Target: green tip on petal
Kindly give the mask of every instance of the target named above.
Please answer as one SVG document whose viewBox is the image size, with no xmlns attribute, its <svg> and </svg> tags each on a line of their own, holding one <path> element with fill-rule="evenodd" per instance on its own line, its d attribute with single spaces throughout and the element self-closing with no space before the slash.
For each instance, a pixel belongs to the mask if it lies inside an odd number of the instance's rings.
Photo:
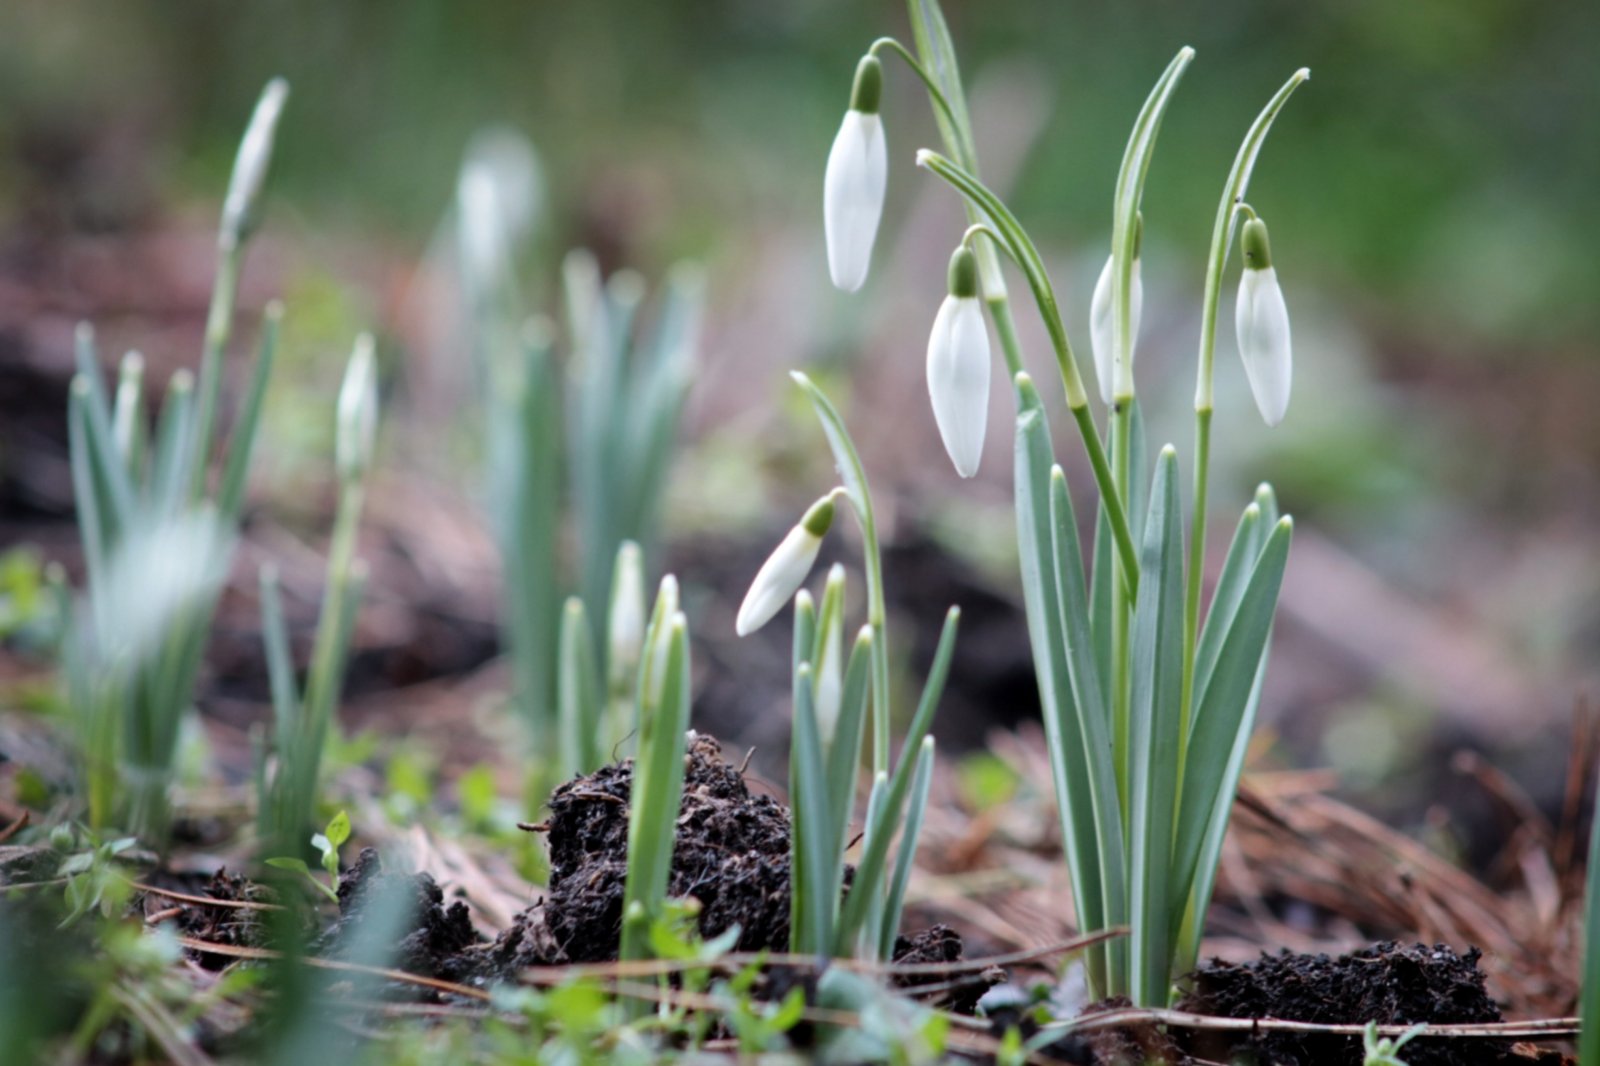
<svg viewBox="0 0 1600 1066">
<path fill-rule="evenodd" d="M 874 114 L 878 112 L 881 98 L 883 75 L 881 62 L 870 54 L 862 57 L 857 68 L 852 89 L 850 109 L 867 114 Z"/>
<path fill-rule="evenodd" d="M 956 249 L 950 259 L 948 271 L 948 290 L 950 295 L 959 298 L 972 298 L 977 296 L 978 288 L 977 262 L 974 254 L 970 248 L 963 244 Z"/>
<path fill-rule="evenodd" d="M 826 535 L 831 526 L 835 512 L 834 494 L 830 493 L 817 501 L 809 508 L 799 523 L 806 532 L 819 539 Z"/>
<path fill-rule="evenodd" d="M 1244 225 L 1241 240 L 1245 269 L 1264 270 L 1271 267 L 1271 257 L 1267 226 L 1263 220 L 1258 217 L 1251 217 Z"/>
</svg>

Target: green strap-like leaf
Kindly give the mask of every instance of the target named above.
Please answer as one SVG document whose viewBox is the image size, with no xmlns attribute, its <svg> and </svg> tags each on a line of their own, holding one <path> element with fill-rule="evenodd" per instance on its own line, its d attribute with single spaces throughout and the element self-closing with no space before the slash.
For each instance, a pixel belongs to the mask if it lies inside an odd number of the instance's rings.
<svg viewBox="0 0 1600 1066">
<path fill-rule="evenodd" d="M 909 805 L 903 827 L 879 936 L 878 956 L 882 959 L 891 959 L 901 921 L 904 899 L 912 868 L 930 789 L 935 756 L 934 737 L 924 738 L 917 760 Z"/>
<path fill-rule="evenodd" d="M 1260 508 L 1253 504 L 1245 509 L 1237 526 L 1214 591 L 1211 605 L 1196 652 L 1194 690 L 1196 704 L 1208 684 L 1225 635 L 1231 627 L 1248 582 L 1254 571 L 1264 537 Z"/>
<path fill-rule="evenodd" d="M 1101 854 L 1111 850 L 1110 839 L 1120 840 L 1120 829 L 1103 845 L 1094 787 L 1100 776 L 1082 739 L 1086 716 L 1075 697 L 1056 568 L 1055 531 L 1051 514 L 1051 473 L 1054 461 L 1042 404 L 1029 377 L 1017 375 L 1018 413 L 1015 443 L 1015 490 L 1019 551 L 1026 612 L 1057 801 L 1079 927 L 1085 930 L 1106 928 L 1108 912 L 1119 904 L 1105 899 Z M 1091 983 L 1098 993 L 1120 985 L 1120 962 L 1102 946 L 1091 950 L 1088 959 Z M 1093 650 L 1088 643 L 1078 650 L 1087 657 Z M 1109 969 L 1117 974 L 1112 986 L 1107 985 Z M 1103 728 L 1106 714 L 1097 712 Z"/>
<path fill-rule="evenodd" d="M 281 305 L 275 304 L 268 307 L 264 320 L 260 349 L 229 444 L 218 496 L 218 511 L 224 522 L 232 523 L 239 513 L 248 479 L 249 466 L 258 432 L 265 399 L 275 360 L 282 310 Z"/>
<path fill-rule="evenodd" d="M 677 820 L 682 800 L 686 739 L 690 702 L 690 670 L 687 620 L 677 610 L 666 620 L 658 639 L 666 643 L 659 685 L 645 686 L 659 695 L 642 709 L 639 744 L 630 799 L 627 876 L 625 881 L 622 937 L 619 958 L 628 960 L 646 957 L 649 923 L 660 915 L 669 880 Z M 642 909 L 642 921 L 633 917 Z M 654 647 L 646 654 L 655 657 Z"/>
<path fill-rule="evenodd" d="M 800 667 L 793 678 L 793 712 L 791 750 L 791 804 L 794 820 L 790 855 L 794 871 L 791 881 L 791 951 L 810 954 L 822 951 L 831 943 L 830 869 L 839 861 L 828 853 L 827 845 L 832 834 L 831 808 L 835 799 L 827 793 L 826 772 L 816 718 L 812 669 L 808 662 Z"/>
<path fill-rule="evenodd" d="M 1176 455 L 1169 446 L 1157 460 L 1141 559 L 1142 580 L 1134 614 L 1131 651 L 1129 823 L 1131 952 L 1130 992 L 1137 1006 L 1165 1006 L 1171 983 L 1170 878 L 1181 722 L 1183 610 L 1183 555 Z"/>
<path fill-rule="evenodd" d="M 1202 848 L 1213 849 L 1204 861 L 1213 866 L 1221 843 L 1221 832 L 1211 832 L 1214 822 L 1227 819 L 1236 780 L 1240 732 L 1260 673 L 1292 537 L 1292 520 L 1280 520 L 1268 539 L 1241 598 L 1195 712 L 1187 756 L 1178 816 L 1173 884 L 1182 891 L 1174 895 L 1168 921 L 1174 929 L 1180 926 Z"/>
<path fill-rule="evenodd" d="M 853 882 L 835 938 L 835 951 L 846 952 L 865 928 L 870 914 L 881 913 L 884 877 L 888 848 L 898 824 L 910 784 L 917 751 L 928 733 L 947 678 L 959 626 L 960 610 L 952 606 L 947 614 L 937 649 L 915 714 L 906 735 L 905 743 L 881 804 L 875 811 L 869 806 L 866 838 Z"/>
<path fill-rule="evenodd" d="M 601 731 L 601 709 L 599 667 L 593 644 L 592 631 L 582 601 L 575 597 L 569 597 L 564 607 L 560 631 L 557 688 L 559 743 L 563 777 L 568 778 L 597 770 L 603 757 L 599 746 Z"/>
</svg>

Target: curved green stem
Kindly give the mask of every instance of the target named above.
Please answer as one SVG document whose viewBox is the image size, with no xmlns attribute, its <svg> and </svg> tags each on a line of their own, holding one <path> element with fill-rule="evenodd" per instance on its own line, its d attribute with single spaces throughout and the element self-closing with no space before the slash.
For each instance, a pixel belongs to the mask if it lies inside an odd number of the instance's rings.
<svg viewBox="0 0 1600 1066">
<path fill-rule="evenodd" d="M 1113 258 L 1113 309 L 1114 403 L 1124 407 L 1134 396 L 1132 369 L 1131 281 L 1138 233 L 1137 217 L 1156 137 L 1166 108 L 1180 78 L 1194 55 L 1194 49 L 1184 46 L 1170 63 L 1148 97 L 1137 118 L 1119 170 L 1114 201 Z"/>
<path fill-rule="evenodd" d="M 1206 275 L 1195 404 L 1196 410 L 1210 410 L 1213 405 L 1212 385 L 1217 321 L 1222 277 L 1231 247 L 1235 207 L 1243 201 L 1256 160 L 1265 137 L 1277 115 L 1297 87 L 1309 78 L 1309 70 L 1301 67 L 1276 93 L 1251 125 L 1237 153 L 1226 182 L 1215 219 Z"/>
<path fill-rule="evenodd" d="M 933 103 L 943 114 L 946 120 L 954 125 L 959 121 L 949 101 L 935 80 L 917 58 L 906 47 L 893 37 L 880 37 L 869 48 L 867 54 L 877 57 L 881 51 L 892 51 L 900 57 L 923 82 Z"/>
<path fill-rule="evenodd" d="M 862 462 L 840 414 L 824 393 L 803 372 L 791 371 L 791 378 L 806 392 L 821 423 L 844 484 L 843 489 L 860 526 L 863 539 L 863 566 L 867 589 L 867 621 L 872 633 L 871 657 L 873 761 L 873 772 L 887 772 L 889 757 L 890 676 L 886 630 L 886 604 L 880 547 L 869 487 Z"/>
<path fill-rule="evenodd" d="M 1231 247 L 1235 220 L 1240 210 L 1250 210 L 1244 200 L 1257 157 L 1271 125 L 1290 96 L 1309 76 L 1309 69 L 1301 68 L 1274 94 L 1247 131 L 1228 174 L 1216 214 L 1206 273 L 1195 401 L 1196 420 L 1195 487 L 1186 581 L 1184 663 L 1181 697 L 1186 728 L 1193 702 L 1194 663 L 1199 631 L 1206 545 L 1210 442 L 1213 405 L 1214 355 L 1222 279 Z"/>
<path fill-rule="evenodd" d="M 1088 397 L 1059 310 L 1053 286 L 1035 245 L 1003 202 L 977 178 L 942 155 L 923 148 L 918 154 L 918 162 L 948 183 L 990 219 L 1012 259 L 1018 264 L 1027 280 L 1051 340 L 1069 409 L 1077 422 L 1107 512 L 1123 567 L 1122 571 L 1130 597 L 1137 590 L 1138 562 L 1121 496 L 1117 491 L 1099 434 L 1088 409 Z"/>
</svg>

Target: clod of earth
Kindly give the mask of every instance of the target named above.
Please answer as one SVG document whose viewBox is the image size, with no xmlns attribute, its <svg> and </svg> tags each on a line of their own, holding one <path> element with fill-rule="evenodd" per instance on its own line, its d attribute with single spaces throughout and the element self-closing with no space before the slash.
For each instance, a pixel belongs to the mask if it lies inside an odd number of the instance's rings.
<svg viewBox="0 0 1600 1066">
<path fill-rule="evenodd" d="M 1265 1017 L 1318 1023 L 1441 1024 L 1483 1023 L 1503 1020 L 1499 1007 L 1487 994 L 1477 948 L 1459 956 L 1444 944 L 1431 947 L 1385 942 L 1338 958 L 1282 952 L 1245 965 L 1215 961 L 1191 976 L 1192 989 L 1179 1008 L 1224 1017 Z M 1363 1060 L 1361 1038 L 1313 1033 L 1274 1032 L 1253 1034 L 1197 1033 L 1189 1050 L 1202 1058 L 1228 1062 L 1239 1053 L 1284 1066 L 1360 1066 Z M 1421 1038 L 1408 1042 L 1401 1057 L 1412 1066 L 1489 1066 L 1493 1064 L 1562 1062 L 1558 1053 L 1549 1058 L 1532 1057 L 1509 1040 L 1481 1038 Z"/>
</svg>

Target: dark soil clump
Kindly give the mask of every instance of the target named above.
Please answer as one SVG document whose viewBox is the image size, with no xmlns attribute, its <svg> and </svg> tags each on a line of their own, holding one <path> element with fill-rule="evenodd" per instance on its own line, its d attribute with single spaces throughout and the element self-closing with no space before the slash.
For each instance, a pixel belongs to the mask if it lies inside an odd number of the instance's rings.
<svg viewBox="0 0 1600 1066">
<path fill-rule="evenodd" d="M 1440 1024 L 1480 1023 L 1502 1021 L 1501 1010 L 1485 991 L 1485 975 L 1477 964 L 1480 954 L 1475 948 L 1460 956 L 1444 945 L 1408 947 L 1387 942 L 1336 958 L 1280 952 L 1244 966 L 1216 961 L 1192 975 L 1193 990 L 1180 1005 L 1180 1009 L 1229 1017 L 1275 1018 L 1319 1023 Z M 1361 1037 L 1273 1031 L 1255 1034 L 1195 1033 L 1190 1051 L 1203 1058 L 1228 1061 L 1241 1054 L 1284 1066 L 1360 1066 L 1363 1060 Z M 1406 1044 L 1401 1057 L 1413 1066 L 1470 1066 L 1533 1061 L 1514 1052 L 1511 1041 L 1485 1038 L 1429 1038 L 1421 1036 Z"/>
<path fill-rule="evenodd" d="M 938 972 L 896 975 L 895 986 L 911 991 L 932 986 L 940 986 L 938 1005 L 954 1012 L 969 1015 L 975 1013 L 977 1001 L 991 988 L 1005 980 L 1005 972 L 997 967 L 982 971 Z M 897 964 L 924 965 L 959 963 L 964 955 L 961 936 L 948 926 L 937 924 L 911 936 L 897 935 L 891 960 Z"/>
<path fill-rule="evenodd" d="M 252 907 L 221 906 L 192 903 L 150 892 L 144 899 L 144 910 L 147 917 L 154 911 L 171 907 L 179 910 L 173 920 L 177 929 L 185 936 L 215 944 L 251 948 L 268 946 L 269 934 L 262 910 Z M 268 887 L 219 869 L 207 883 L 189 894 L 207 897 L 225 904 L 239 902 L 269 904 L 278 903 L 276 894 Z M 207 970 L 220 970 L 237 961 L 234 957 L 192 950 L 191 955 Z"/>
<path fill-rule="evenodd" d="M 355 865 L 341 877 L 338 889 L 340 916 L 322 937 L 316 953 L 337 956 L 348 953 L 361 941 L 362 931 L 375 921 L 388 923 L 392 917 L 381 913 L 396 898 L 408 909 L 399 926 L 404 931 L 392 949 L 390 965 L 413 974 L 458 982 L 471 970 L 469 950 L 483 942 L 471 925 L 467 906 L 458 900 L 445 908 L 443 892 L 429 873 L 405 874 L 387 872 L 376 850 L 367 847 L 361 852 Z"/>
<path fill-rule="evenodd" d="M 670 896 L 695 898 L 700 904 L 700 935 L 709 939 L 736 925 L 741 931 L 735 950 L 785 949 L 789 935 L 790 816 L 787 809 L 768 796 L 751 796 L 739 771 L 722 760 L 717 743 L 706 736 L 695 736 L 688 749 L 682 802 L 668 890 Z M 550 891 L 542 912 L 561 958 L 549 961 L 592 962 L 615 959 L 619 944 L 624 890 L 632 761 L 623 761 L 559 786 L 549 799 Z"/>
</svg>

